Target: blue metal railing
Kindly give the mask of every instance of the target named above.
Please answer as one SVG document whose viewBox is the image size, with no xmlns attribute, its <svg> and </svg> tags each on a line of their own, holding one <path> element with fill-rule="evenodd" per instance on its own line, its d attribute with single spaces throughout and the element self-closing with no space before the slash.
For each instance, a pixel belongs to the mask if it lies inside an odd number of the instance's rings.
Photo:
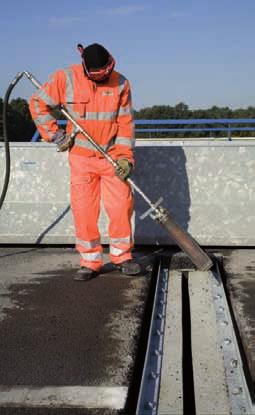
<svg viewBox="0 0 255 415">
<path fill-rule="evenodd" d="M 33 142 L 35 142 L 39 140 L 40 136 L 39 132 L 40 131 L 36 130 L 31 140 Z M 58 121 L 58 125 L 66 125 L 67 121 L 65 120 L 58 120 L 57 123 Z"/>
<path fill-rule="evenodd" d="M 225 118 L 221 119 L 139 119 L 135 120 L 135 133 L 169 133 L 206 132 L 226 132 L 229 140 L 231 140 L 231 133 L 234 132 L 255 131 L 255 126 L 246 126 L 249 124 L 255 125 L 255 119 L 244 118 L 240 118 L 232 119 Z M 39 134 L 38 129 L 33 136 L 31 141 L 36 142 L 39 138 Z M 182 126 L 177 128 L 172 127 L 170 128 L 165 128 L 154 127 L 155 126 Z M 67 121 L 63 120 L 59 120 L 58 123 L 60 125 L 65 125 Z M 141 128 L 138 126 L 149 126 L 153 125 L 153 128 Z M 184 127 L 186 126 L 195 125 L 200 127 Z M 242 127 L 238 126 L 241 125 L 247 125 Z M 207 125 L 212 125 L 211 128 Z M 213 125 L 217 125 L 215 128 Z"/>
</svg>

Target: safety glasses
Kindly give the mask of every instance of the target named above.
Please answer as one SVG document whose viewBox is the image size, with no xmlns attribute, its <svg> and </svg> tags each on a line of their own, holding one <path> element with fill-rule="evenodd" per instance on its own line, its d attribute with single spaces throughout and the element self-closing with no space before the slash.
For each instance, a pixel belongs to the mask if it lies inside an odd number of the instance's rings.
<svg viewBox="0 0 255 415">
<path fill-rule="evenodd" d="M 97 68 L 92 68 L 88 69 L 87 67 L 84 59 L 82 59 L 83 65 L 88 78 L 96 82 L 98 81 L 102 81 L 108 78 L 113 70 L 115 65 L 115 61 L 113 57 L 110 55 L 109 54 L 109 59 L 107 64 L 103 67 L 99 69 Z"/>
</svg>

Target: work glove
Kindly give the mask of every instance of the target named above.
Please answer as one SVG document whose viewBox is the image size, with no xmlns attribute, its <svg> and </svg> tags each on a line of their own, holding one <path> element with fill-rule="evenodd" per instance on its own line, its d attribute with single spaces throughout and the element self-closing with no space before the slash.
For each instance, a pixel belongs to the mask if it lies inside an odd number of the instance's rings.
<svg viewBox="0 0 255 415">
<path fill-rule="evenodd" d="M 59 129 L 54 135 L 51 141 L 57 145 L 57 149 L 59 152 L 63 152 L 66 151 L 72 147 L 74 143 L 74 135 L 66 134 L 64 130 L 63 129 Z"/>
<path fill-rule="evenodd" d="M 117 167 L 115 168 L 115 172 L 118 177 L 122 180 L 125 181 L 129 176 L 132 170 L 133 166 L 129 161 L 129 160 L 124 158 L 116 161 L 117 163 Z"/>
</svg>

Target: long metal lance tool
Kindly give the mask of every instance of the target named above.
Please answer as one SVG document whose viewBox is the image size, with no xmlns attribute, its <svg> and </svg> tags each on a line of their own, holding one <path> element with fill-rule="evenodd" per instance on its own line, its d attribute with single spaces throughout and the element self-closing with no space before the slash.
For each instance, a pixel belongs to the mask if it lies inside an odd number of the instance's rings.
<svg viewBox="0 0 255 415">
<path fill-rule="evenodd" d="M 213 265 L 211 258 L 207 254 L 199 245 L 190 234 L 182 229 L 175 221 L 167 210 L 160 205 L 162 199 L 160 199 L 154 204 L 134 182 L 130 177 L 126 181 L 132 186 L 132 187 L 146 202 L 151 207 L 140 217 L 143 219 L 149 215 L 154 220 L 163 226 L 170 236 L 176 243 L 189 257 L 196 267 L 200 270 L 209 270 Z M 61 113 L 75 126 L 75 133 L 81 133 L 94 147 L 97 150 L 103 155 L 114 168 L 119 168 L 117 162 L 99 145 L 93 139 L 77 122 L 69 113 L 63 105 L 60 106 Z M 24 74 L 33 84 L 37 89 L 41 89 L 42 85 L 40 83 L 30 72 L 25 71 L 17 74 L 13 82 L 15 85 Z"/>
</svg>

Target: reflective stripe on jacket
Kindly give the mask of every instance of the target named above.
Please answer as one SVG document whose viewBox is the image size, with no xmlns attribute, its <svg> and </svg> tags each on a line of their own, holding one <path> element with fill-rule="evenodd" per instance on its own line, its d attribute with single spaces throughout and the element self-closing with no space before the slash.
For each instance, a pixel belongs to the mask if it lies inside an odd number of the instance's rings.
<svg viewBox="0 0 255 415">
<path fill-rule="evenodd" d="M 84 75 L 84 71 L 82 65 L 73 65 L 65 69 L 55 72 L 46 84 L 31 97 L 29 106 L 32 117 L 43 139 L 47 141 L 51 141 L 53 135 L 59 129 L 56 121 L 52 114 L 52 110 L 58 108 L 60 104 L 64 105 L 69 112 L 75 119 L 93 138 L 102 147 L 115 159 L 124 157 L 133 162 L 134 134 L 131 95 L 129 82 L 124 76 L 114 70 L 109 79 L 103 83 L 96 83 L 90 80 Z M 71 150 L 72 153 L 87 156 L 94 156 L 103 157 L 92 146 L 81 133 L 76 136 L 75 144 Z M 70 133 L 74 130 L 72 124 L 68 120 L 66 131 Z"/>
</svg>

